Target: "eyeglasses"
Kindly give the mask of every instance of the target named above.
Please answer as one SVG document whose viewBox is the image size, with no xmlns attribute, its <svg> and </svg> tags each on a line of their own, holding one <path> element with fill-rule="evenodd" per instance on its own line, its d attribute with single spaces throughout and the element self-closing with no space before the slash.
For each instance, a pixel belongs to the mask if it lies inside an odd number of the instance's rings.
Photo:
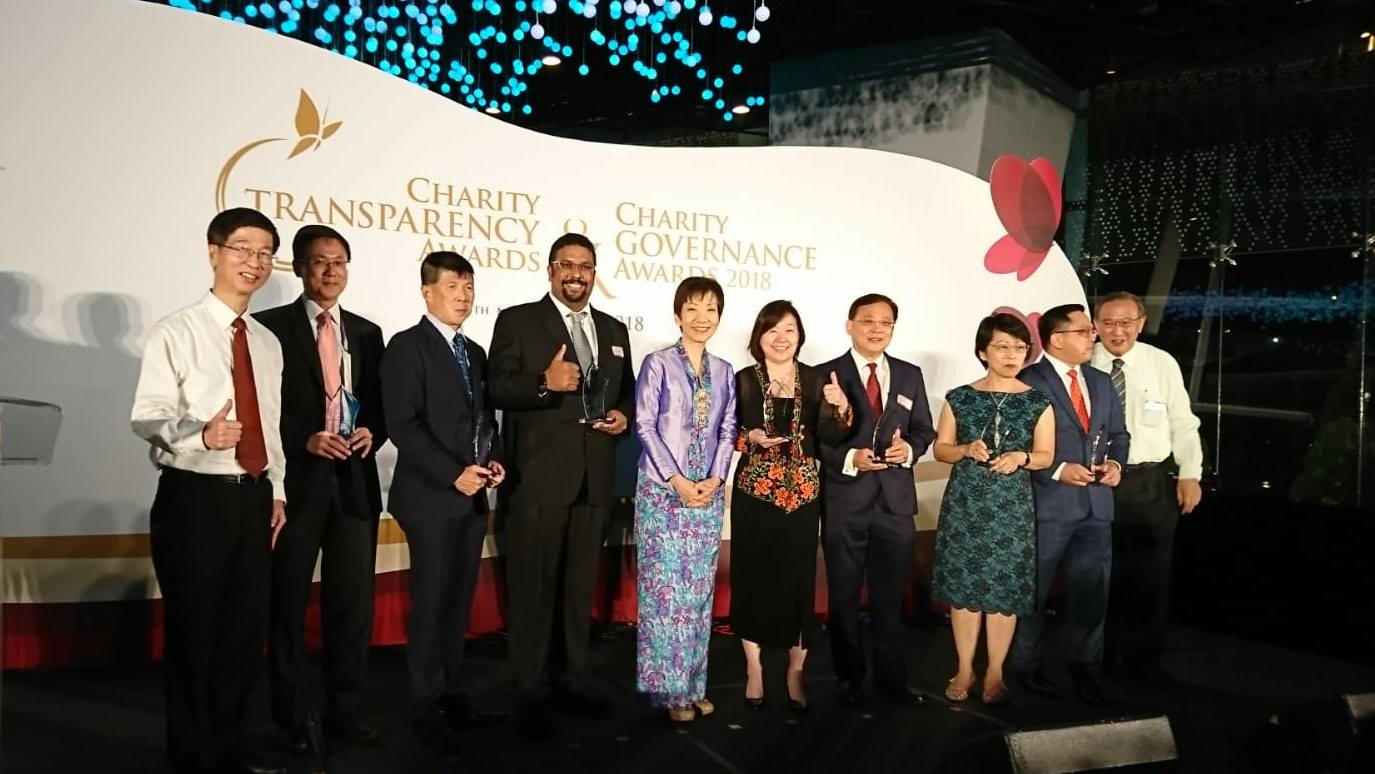
<svg viewBox="0 0 1375 774">
<path fill-rule="evenodd" d="M 310 268 L 318 270 L 323 269 L 339 271 L 347 268 L 348 263 L 348 259 L 334 259 L 312 258 L 308 262 Z"/>
<path fill-rule="evenodd" d="M 861 318 L 853 321 L 857 324 L 863 327 L 870 328 L 876 327 L 888 330 L 894 329 L 895 321 L 869 318 Z"/>
<path fill-rule="evenodd" d="M 556 260 L 552 261 L 550 265 L 557 267 L 562 272 L 571 274 L 574 273 L 579 273 L 592 274 L 597 270 L 594 264 L 580 263 L 576 262 Z"/>
<path fill-rule="evenodd" d="M 243 262 L 250 262 L 256 260 L 258 263 L 271 266 L 278 257 L 272 251 L 266 250 L 257 250 L 249 246 L 243 245 L 234 245 L 215 243 L 216 246 L 234 252 Z"/>
<path fill-rule="evenodd" d="M 994 344 L 987 348 L 1001 355 L 1011 354 L 1024 355 L 1029 351 L 1029 347 L 1023 344 L 1016 345 Z"/>
<path fill-rule="evenodd" d="M 1096 338 L 1096 333 L 1093 328 L 1089 327 L 1084 328 L 1068 329 L 1064 329 L 1052 332 L 1052 335 L 1059 334 L 1073 334 L 1082 337 L 1091 338 Z"/>
<path fill-rule="evenodd" d="M 1143 318 L 1139 317 L 1131 318 L 1107 320 L 1100 320 L 1097 324 L 1098 327 L 1106 330 L 1120 329 L 1125 330 L 1132 328 Z"/>
</svg>

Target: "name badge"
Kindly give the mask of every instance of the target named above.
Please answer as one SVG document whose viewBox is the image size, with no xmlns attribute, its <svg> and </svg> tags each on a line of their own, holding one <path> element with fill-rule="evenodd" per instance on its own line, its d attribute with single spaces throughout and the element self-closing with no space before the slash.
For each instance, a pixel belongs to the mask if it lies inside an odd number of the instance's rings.
<svg viewBox="0 0 1375 774">
<path fill-rule="evenodd" d="M 909 411 L 912 409 L 913 403 L 912 399 L 907 396 L 899 394 L 896 399 L 898 404 L 904 409 Z"/>
<path fill-rule="evenodd" d="M 1148 400 L 1143 403 L 1143 410 L 1155 412 L 1166 412 L 1166 405 L 1164 402 L 1155 400 Z"/>
<path fill-rule="evenodd" d="M 622 347 L 618 345 L 612 345 L 611 349 L 613 356 L 623 358 L 624 356 L 624 351 Z"/>
</svg>

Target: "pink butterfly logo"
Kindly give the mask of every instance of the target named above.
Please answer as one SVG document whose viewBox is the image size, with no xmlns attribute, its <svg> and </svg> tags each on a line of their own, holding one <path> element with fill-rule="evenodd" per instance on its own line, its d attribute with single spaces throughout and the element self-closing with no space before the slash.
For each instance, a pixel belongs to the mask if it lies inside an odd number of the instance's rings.
<svg viewBox="0 0 1375 774">
<path fill-rule="evenodd" d="M 1029 163 L 1016 154 L 1006 154 L 995 160 L 990 173 L 990 190 L 995 210 L 1007 234 L 992 245 L 987 252 L 984 261 L 985 268 L 991 273 L 1004 274 L 1015 272 L 1019 281 L 1024 281 L 1037 271 L 1051 247 L 1062 213 L 1062 195 L 1059 178 L 1051 162 L 1042 156 Z"/>
<path fill-rule="evenodd" d="M 1027 354 L 1025 363 L 1029 365 L 1037 361 L 1040 357 L 1042 350 L 1038 327 L 1041 316 L 1041 312 L 1033 312 L 1029 314 L 1024 314 L 1012 306 L 1001 306 L 994 309 L 990 314 L 999 314 L 1003 313 L 1010 314 L 1020 319 L 1029 328 L 1031 336 L 1031 347 Z"/>
</svg>

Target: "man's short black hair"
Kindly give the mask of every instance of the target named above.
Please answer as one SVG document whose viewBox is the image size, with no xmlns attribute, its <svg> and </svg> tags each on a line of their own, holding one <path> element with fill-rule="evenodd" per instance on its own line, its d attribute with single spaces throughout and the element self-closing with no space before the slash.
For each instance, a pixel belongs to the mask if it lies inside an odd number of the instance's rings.
<svg viewBox="0 0 1375 774">
<path fill-rule="evenodd" d="M 262 213 L 252 208 L 239 207 L 225 210 L 214 216 L 207 227 L 207 243 L 213 245 L 223 245 L 236 230 L 246 227 L 258 228 L 268 232 L 272 238 L 272 252 L 276 252 L 280 246 L 280 238 L 276 227 L 270 219 Z"/>
<path fill-rule="evenodd" d="M 893 314 L 894 322 L 896 322 L 898 317 L 898 306 L 891 298 L 885 295 L 876 293 L 871 293 L 859 297 L 852 302 L 848 314 L 848 320 L 854 320 L 857 313 L 860 308 L 866 306 L 879 303 L 886 303 L 890 308 Z"/>
<path fill-rule="evenodd" d="M 1038 331 L 1043 347 L 1048 345 L 1050 337 L 1057 329 L 1069 323 L 1071 315 L 1076 312 L 1086 313 L 1085 306 L 1078 304 L 1064 304 L 1053 307 L 1045 312 L 1040 319 L 1038 325 Z"/>
<path fill-rule="evenodd" d="M 449 251 L 437 251 L 429 254 L 422 260 L 420 270 L 422 285 L 431 285 L 438 281 L 442 271 L 448 270 L 457 274 L 461 277 L 471 277 L 475 276 L 474 268 L 468 260 L 458 253 Z"/>
<path fill-rule="evenodd" d="M 314 242 L 321 239 L 330 239 L 339 241 L 343 246 L 347 261 L 351 261 L 351 248 L 347 240 L 336 230 L 329 226 L 318 224 L 310 224 L 303 227 L 296 232 L 292 242 L 292 267 L 296 276 L 301 276 L 309 259 L 309 253 Z"/>
</svg>

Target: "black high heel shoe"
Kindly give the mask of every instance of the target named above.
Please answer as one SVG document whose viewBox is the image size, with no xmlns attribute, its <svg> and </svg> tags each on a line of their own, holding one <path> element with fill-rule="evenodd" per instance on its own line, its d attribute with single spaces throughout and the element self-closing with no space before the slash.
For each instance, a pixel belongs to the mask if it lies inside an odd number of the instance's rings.
<svg viewBox="0 0 1375 774">
<path fill-rule="evenodd" d="M 746 696 L 744 698 L 744 702 L 747 708 L 752 711 L 759 711 L 763 709 L 765 704 L 765 700 L 763 696 L 753 698 Z"/>
</svg>

